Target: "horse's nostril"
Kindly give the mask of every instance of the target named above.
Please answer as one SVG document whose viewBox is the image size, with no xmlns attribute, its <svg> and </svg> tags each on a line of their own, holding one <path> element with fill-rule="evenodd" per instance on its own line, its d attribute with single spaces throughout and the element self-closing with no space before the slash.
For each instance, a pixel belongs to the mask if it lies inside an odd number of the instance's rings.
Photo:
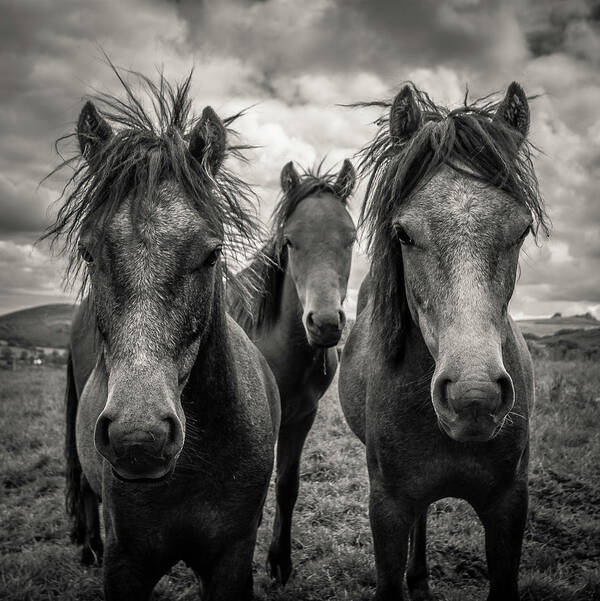
<svg viewBox="0 0 600 601">
<path fill-rule="evenodd" d="M 433 399 L 438 405 L 444 409 L 449 409 L 448 394 L 448 389 L 451 382 L 450 378 L 441 376 L 435 379 L 433 390 Z"/>
<path fill-rule="evenodd" d="M 514 390 L 512 380 L 508 374 L 504 374 L 497 380 L 497 384 L 500 390 L 500 402 L 499 404 L 501 409 L 510 410 L 514 403 Z"/>
<path fill-rule="evenodd" d="M 183 435 L 180 427 L 178 423 L 175 418 L 169 417 L 164 420 L 166 427 L 167 431 L 166 438 L 166 445 L 172 445 L 181 446 L 183 441 Z"/>
<path fill-rule="evenodd" d="M 313 311 L 308 312 L 306 316 L 306 326 L 314 331 L 329 332 L 337 331 L 342 329 L 346 320 L 344 312 L 340 309 L 335 311 L 331 311 L 316 313 Z"/>
<path fill-rule="evenodd" d="M 110 445 L 110 441 L 109 430 L 112 420 L 105 416 L 100 416 L 97 423 L 96 428 L 96 445 L 102 448 L 107 449 Z"/>
</svg>

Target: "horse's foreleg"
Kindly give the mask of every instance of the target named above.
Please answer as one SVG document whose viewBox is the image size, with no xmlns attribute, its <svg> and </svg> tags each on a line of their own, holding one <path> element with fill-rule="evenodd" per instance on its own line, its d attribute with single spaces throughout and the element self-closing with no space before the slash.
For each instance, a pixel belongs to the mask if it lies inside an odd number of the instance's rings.
<svg viewBox="0 0 600 601">
<path fill-rule="evenodd" d="M 85 476 L 82 476 L 81 491 L 84 506 L 85 518 L 85 536 L 84 545 L 82 553 L 82 563 L 85 565 L 91 565 L 95 563 L 101 566 L 103 557 L 103 545 L 100 531 L 99 508 L 99 501 L 96 494 L 89 485 Z"/>
<path fill-rule="evenodd" d="M 250 601 L 254 598 L 253 590 L 252 560 L 256 538 L 256 530 L 252 536 L 236 542 L 224 549 L 217 559 L 204 569 L 199 570 L 204 584 L 204 594 L 201 601 Z"/>
<path fill-rule="evenodd" d="M 527 481 L 518 481 L 490 505 L 483 508 L 476 507 L 485 529 L 485 541 L 490 587 L 488 601 L 519 601 L 518 584 L 518 574 L 523 536 L 527 517 L 528 501 Z"/>
<path fill-rule="evenodd" d="M 429 588 L 428 579 L 429 574 L 427 565 L 426 552 L 427 509 L 416 520 L 412 527 L 410 535 L 410 544 L 408 565 L 406 575 L 407 583 L 412 601 L 427 601 L 433 598 Z"/>
<path fill-rule="evenodd" d="M 403 584 L 407 555 L 409 534 L 415 518 L 414 514 L 407 504 L 395 498 L 381 486 L 372 481 L 369 502 L 369 514 L 373 538 L 377 576 L 376 601 L 403 601 Z"/>
<path fill-rule="evenodd" d="M 316 416 L 316 410 L 299 421 L 280 428 L 277 451 L 276 510 L 272 539 L 268 555 L 268 560 L 271 576 L 281 584 L 285 584 L 292 573 L 291 548 L 291 538 L 292 516 L 299 489 L 299 474 L 301 454 L 307 436 Z"/>
<path fill-rule="evenodd" d="M 104 555 L 104 595 L 105 601 L 146 601 L 150 596 L 154 587 L 162 576 L 167 570 L 157 565 L 151 565 L 148 560 L 147 550 L 139 549 L 135 555 L 122 549 L 117 542 L 109 538 L 106 542 L 106 547 Z"/>
</svg>

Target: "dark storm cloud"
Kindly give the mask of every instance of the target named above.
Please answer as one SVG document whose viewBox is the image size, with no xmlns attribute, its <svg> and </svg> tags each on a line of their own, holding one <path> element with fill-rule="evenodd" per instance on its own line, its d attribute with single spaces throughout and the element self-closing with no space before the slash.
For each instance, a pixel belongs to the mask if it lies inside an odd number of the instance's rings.
<svg viewBox="0 0 600 601">
<path fill-rule="evenodd" d="M 307 71 L 315 72 L 338 70 L 360 71 L 364 70 L 393 75 L 415 66 L 451 65 L 470 68 L 474 72 L 484 73 L 490 70 L 501 75 L 509 70 L 524 54 L 523 40 L 514 17 L 514 3 L 504 0 L 476 2 L 465 0 L 442 2 L 434 0 L 412 0 L 403 2 L 379 0 L 357 0 L 319 1 L 300 3 L 268 1 L 264 2 L 251 2 L 240 0 L 226 0 L 219 2 L 197 2 L 193 0 L 181 0 L 175 4 L 180 15 L 188 24 L 188 43 L 193 47 L 203 46 L 212 52 L 240 56 L 256 65 L 262 74 L 267 88 L 271 77 Z"/>
<path fill-rule="evenodd" d="M 394 1 L 372 0 L 270 0 L 169 1 L 59 0 L 52 2 L 0 0 L 0 215 L 0 263 L 4 272 L 2 284 L 12 296 L 59 293 L 60 269 L 49 262 L 47 249 L 29 245 L 52 216 L 47 209 L 60 193 L 61 176 L 37 185 L 58 162 L 51 142 L 72 129 L 83 97 L 95 88 L 117 92 L 118 86 L 101 59 L 103 47 L 117 64 L 152 74 L 155 66 L 164 64 L 169 78 L 180 78 L 195 64 L 194 92 L 201 106 L 210 102 L 220 111 L 229 112 L 259 102 L 239 124 L 245 139 L 259 146 L 243 175 L 261 186 L 265 218 L 278 192 L 278 176 L 282 165 L 292 158 L 305 165 L 327 153 L 331 165 L 356 151 L 370 136 L 369 115 L 335 108 L 334 104 L 389 95 L 403 79 L 412 78 L 439 100 L 460 103 L 467 83 L 475 96 L 505 87 L 514 78 L 522 81 L 528 92 L 544 94 L 532 104 L 532 140 L 545 151 L 536 161 L 541 187 L 554 223 L 554 238 L 538 250 L 533 246 L 523 262 L 523 272 L 512 310 L 528 313 L 563 310 L 563 303 L 600 303 L 600 204 L 597 190 L 600 173 L 600 66 L 599 1 L 586 0 L 513 0 Z M 356 259 L 350 286 L 356 288 L 369 263 L 364 257 Z M 356 194 L 354 211 L 361 200 Z"/>
<path fill-rule="evenodd" d="M 30 0 L 0 1 L 0 177 L 0 264 L 1 278 L 0 311 L 14 309 L 16 300 L 31 305 L 50 299 L 62 298 L 60 291 L 62 263 L 51 262 L 48 249 L 44 247 L 35 248 L 31 245 L 50 222 L 52 214 L 50 207 L 59 195 L 65 179 L 60 177 L 40 183 L 59 162 L 52 145 L 55 139 L 72 130 L 82 98 L 93 86 L 104 87 L 101 82 L 107 78 L 107 67 L 102 64 L 100 46 L 113 50 L 126 65 L 138 48 L 143 48 L 148 31 L 152 31 L 152 38 L 156 40 L 160 18 L 168 9 L 161 3 L 144 3 L 148 13 L 142 10 L 126 11 L 120 2 L 80 2 L 76 0 L 41 2 Z M 168 35 L 168 27 L 159 34 Z"/>
<path fill-rule="evenodd" d="M 12 235 L 20 233 L 30 234 L 34 238 L 38 236 L 40 231 L 48 224 L 45 203 L 40 202 L 40 192 L 30 180 L 26 180 L 22 183 L 16 183 L 0 174 L 0 209 L 2 213 L 0 224 L 0 235 L 7 234 Z"/>
<path fill-rule="evenodd" d="M 521 13 L 524 21 L 528 44 L 533 56 L 540 56 L 552 54 L 563 50 L 572 51 L 577 54 L 576 45 L 573 38 L 587 26 L 595 30 L 600 24 L 600 2 L 596 0 L 532 0 L 524 4 Z"/>
<path fill-rule="evenodd" d="M 107 69 L 99 59 L 101 55 L 100 45 L 114 37 L 134 46 L 142 33 L 135 26 L 141 27 L 146 22 L 143 18 L 137 22 L 130 16 L 115 20 L 115 13 L 104 3 L 83 3 L 72 0 L 57 2 L 36 2 L 25 0 L 18 2 L 2 2 L 0 8 L 2 15 L 0 22 L 0 77 L 2 81 L 0 107 L 0 211 L 2 215 L 1 231 L 38 231 L 48 223 L 47 209 L 51 199 L 56 197 L 61 185 L 61 180 L 51 180 L 37 186 L 58 162 L 52 142 L 71 129 L 83 97 L 106 76 Z"/>
</svg>

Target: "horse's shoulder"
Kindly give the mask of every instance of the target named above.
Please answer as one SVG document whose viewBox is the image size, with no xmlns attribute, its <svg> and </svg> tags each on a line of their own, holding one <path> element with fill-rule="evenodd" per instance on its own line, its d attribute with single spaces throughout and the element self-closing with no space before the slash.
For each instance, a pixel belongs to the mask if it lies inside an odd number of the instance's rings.
<svg viewBox="0 0 600 601">
<path fill-rule="evenodd" d="M 371 308 L 368 299 L 365 305 L 357 316 L 355 321 L 344 345 L 343 356 L 343 360 L 355 360 L 359 362 L 367 360 L 370 348 L 369 341 L 370 326 L 371 320 Z"/>
<path fill-rule="evenodd" d="M 534 402 L 534 373 L 533 362 L 526 342 L 519 327 L 509 315 L 508 320 L 514 345 L 513 344 L 514 362 L 521 367 L 523 377 L 528 397 L 528 406 L 530 410 Z"/>
<path fill-rule="evenodd" d="M 89 296 L 84 298 L 81 304 L 77 306 L 74 311 L 70 331 L 70 339 L 69 343 L 71 360 L 73 367 L 73 374 L 77 394 L 81 395 L 86 382 L 90 376 L 98 358 L 99 352 L 99 336 L 98 338 L 94 314 L 90 306 L 90 301 Z"/>
<path fill-rule="evenodd" d="M 366 429 L 365 415 L 366 405 L 366 385 L 369 374 L 368 370 L 372 368 L 373 360 L 369 355 L 369 334 L 370 312 L 368 303 L 362 312 L 358 315 L 352 329 L 347 338 L 341 355 L 338 388 L 341 405 L 347 421 L 353 431 L 361 441 L 366 442 Z"/>
<path fill-rule="evenodd" d="M 255 365 L 260 361 L 260 353 L 255 345 L 244 330 L 239 324 L 234 317 L 227 313 L 226 320 L 227 334 L 234 352 L 236 362 L 244 364 Z"/>
<path fill-rule="evenodd" d="M 369 270 L 365 276 L 362 281 L 359 289 L 357 301 L 357 317 L 362 312 L 366 305 L 368 301 L 371 289 L 371 275 Z"/>
<path fill-rule="evenodd" d="M 231 316 L 227 315 L 227 326 L 229 338 L 233 351 L 233 357 L 240 386 L 248 393 L 254 395 L 261 389 L 268 403 L 274 432 L 278 430 L 280 417 L 280 403 L 278 386 L 274 376 L 264 356 L 238 323 Z"/>
</svg>

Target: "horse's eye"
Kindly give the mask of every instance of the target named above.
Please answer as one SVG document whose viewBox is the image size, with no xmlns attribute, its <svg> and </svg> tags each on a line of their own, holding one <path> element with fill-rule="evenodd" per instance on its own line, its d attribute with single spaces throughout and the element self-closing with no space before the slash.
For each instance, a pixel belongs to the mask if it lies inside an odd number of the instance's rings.
<svg viewBox="0 0 600 601">
<path fill-rule="evenodd" d="M 402 226 L 398 224 L 394 224 L 394 230 L 395 234 L 399 241 L 404 245 L 411 246 L 415 244 L 414 240 L 413 240 Z"/>
<path fill-rule="evenodd" d="M 78 251 L 80 256 L 83 260 L 84 262 L 88 264 L 88 265 L 93 263 L 94 259 L 92 255 L 85 246 L 81 243 L 79 243 L 78 247 Z"/>
<path fill-rule="evenodd" d="M 290 239 L 286 236 L 284 236 L 283 241 L 283 245 L 284 247 L 287 246 L 291 248 L 295 247 L 294 246 Z"/>
<path fill-rule="evenodd" d="M 205 265 L 208 266 L 214 266 L 219 258 L 221 254 L 222 250 L 222 247 L 218 247 L 215 249 L 210 253 L 205 261 Z"/>
</svg>

